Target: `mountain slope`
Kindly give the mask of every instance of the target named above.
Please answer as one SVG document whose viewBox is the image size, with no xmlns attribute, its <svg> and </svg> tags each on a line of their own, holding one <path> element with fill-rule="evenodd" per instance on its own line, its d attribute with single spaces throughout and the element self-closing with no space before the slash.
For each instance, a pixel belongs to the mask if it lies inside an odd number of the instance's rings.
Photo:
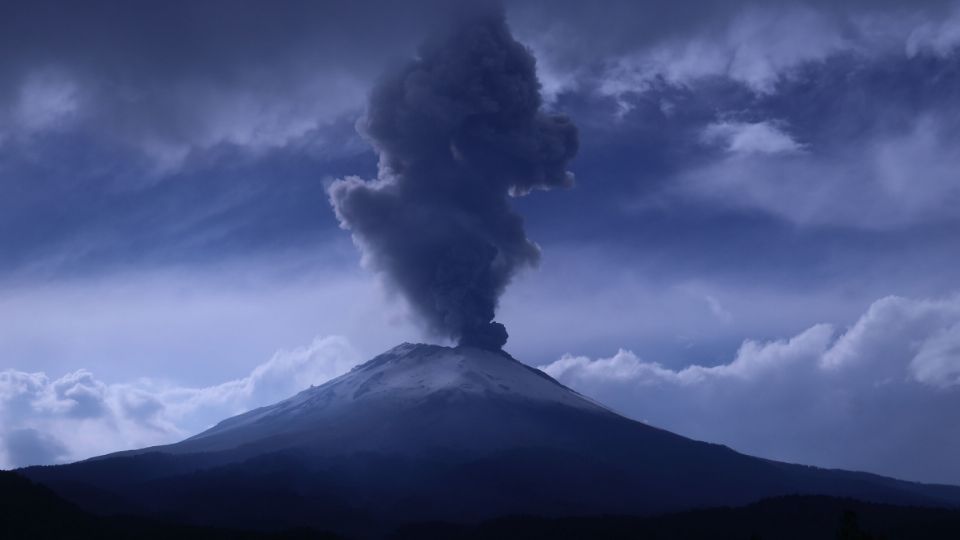
<svg viewBox="0 0 960 540">
<path fill-rule="evenodd" d="M 512 514 L 559 516 L 602 514 L 647 514 L 700 507 L 745 504 L 767 497 L 794 494 L 815 494 L 850 497 L 878 502 L 920 505 L 960 505 L 960 488 L 914 484 L 870 475 L 785 464 L 743 455 L 722 446 L 695 441 L 619 416 L 499 351 L 404 344 L 325 384 L 307 390 L 287 400 L 228 419 L 209 430 L 176 444 L 111 455 L 67 466 L 32 468 L 22 472 L 91 510 L 107 513 L 123 512 L 171 517 L 189 522 L 268 528 L 302 525 L 370 533 L 399 523 L 428 520 L 474 521 Z"/>
<path fill-rule="evenodd" d="M 258 453 L 267 450 L 307 447 L 326 454 L 339 454 L 364 450 L 412 453 L 428 450 L 431 445 L 448 446 L 460 445 L 460 450 L 469 451 L 478 447 L 516 446 L 532 426 L 524 425 L 522 432 L 510 433 L 511 415 L 493 418 L 489 409 L 532 409 L 560 408 L 597 415 L 612 415 L 610 411 L 565 387 L 548 376 L 513 359 L 504 353 L 472 348 L 453 349 L 439 346 L 403 344 L 319 387 L 313 387 L 287 400 L 228 419 L 209 430 L 180 443 L 161 449 L 173 453 L 210 452 L 250 446 Z M 500 436 L 478 440 L 476 431 L 491 427 Z"/>
</svg>

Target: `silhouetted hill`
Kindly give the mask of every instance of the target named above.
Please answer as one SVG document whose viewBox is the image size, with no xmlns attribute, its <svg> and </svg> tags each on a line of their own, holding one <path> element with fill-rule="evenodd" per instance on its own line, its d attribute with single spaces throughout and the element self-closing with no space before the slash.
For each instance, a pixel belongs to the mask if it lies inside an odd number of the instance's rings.
<svg viewBox="0 0 960 540">
<path fill-rule="evenodd" d="M 14 472 L 0 471 L 0 537 L 4 540 L 80 540 L 87 539 L 120 540 L 149 539 L 164 540 L 174 539 L 235 540 L 335 540 L 335 535 L 306 530 L 272 533 L 189 526 L 163 522 L 159 520 L 130 517 L 99 517 L 88 514 L 59 497 L 47 488 L 36 484 Z"/>
<path fill-rule="evenodd" d="M 745 507 L 705 509 L 645 518 L 621 516 L 579 517 L 572 518 L 506 517 L 474 525 L 443 523 L 424 523 L 405 526 L 390 535 L 391 540 L 520 540 L 593 539 L 597 540 L 692 539 L 729 540 L 744 539 L 808 540 L 812 539 L 873 540 L 960 539 L 960 510 L 897 506 L 818 496 L 793 496 L 765 500 Z M 334 535 L 306 530 L 273 533 L 181 525 L 162 520 L 128 517 L 102 518 L 85 513 L 48 490 L 15 473 L 0 471 L 0 537 L 5 540 L 128 539 L 334 540 Z M 198 496 L 191 503 L 204 504 Z"/>
<path fill-rule="evenodd" d="M 708 509 L 645 518 L 613 516 L 551 519 L 531 517 L 509 517 L 473 525 L 433 523 L 407 526 L 392 535 L 391 540 L 546 540 L 569 539 L 638 540 L 650 539 L 719 540 L 812 540 L 816 539 L 843 540 L 954 540 L 960 537 L 960 510 L 897 506 L 818 496 L 793 496 L 769 499 L 745 507 Z"/>
</svg>

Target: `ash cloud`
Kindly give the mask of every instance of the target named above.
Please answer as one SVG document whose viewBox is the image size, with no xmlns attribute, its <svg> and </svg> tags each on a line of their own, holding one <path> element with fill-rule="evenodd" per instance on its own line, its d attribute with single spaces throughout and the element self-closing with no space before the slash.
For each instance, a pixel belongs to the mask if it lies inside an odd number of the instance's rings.
<svg viewBox="0 0 960 540">
<path fill-rule="evenodd" d="M 380 81 L 371 94 L 366 116 L 358 126 L 374 145 L 381 159 L 378 179 L 368 182 L 352 176 L 333 183 L 329 195 L 342 227 L 350 230 L 363 252 L 365 263 L 387 276 L 389 283 L 402 293 L 430 331 L 457 340 L 460 344 L 499 350 L 508 339 L 505 327 L 493 320 L 500 295 L 520 268 L 537 265 L 540 250 L 525 234 L 522 218 L 511 209 L 509 198 L 536 190 L 572 186 L 574 176 L 565 169 L 578 148 L 577 130 L 567 117 L 541 111 L 541 89 L 531 52 L 512 37 L 501 12 L 485 12 L 459 21 L 447 33 L 436 35 L 421 46 L 418 57 Z"/>
</svg>

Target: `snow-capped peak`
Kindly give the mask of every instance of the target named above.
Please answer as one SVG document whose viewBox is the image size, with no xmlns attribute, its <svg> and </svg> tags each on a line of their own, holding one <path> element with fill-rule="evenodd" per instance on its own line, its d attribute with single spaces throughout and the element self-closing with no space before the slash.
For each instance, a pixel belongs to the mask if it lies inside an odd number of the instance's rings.
<svg viewBox="0 0 960 540">
<path fill-rule="evenodd" d="M 460 399 L 472 397 L 533 404 L 565 406 L 592 412 L 610 412 L 605 408 L 562 385 L 541 371 L 517 361 L 504 352 L 470 347 L 446 347 L 434 345 L 404 343 L 354 368 L 349 372 L 324 384 L 310 388 L 284 401 L 225 420 L 213 428 L 192 438 L 196 440 L 239 430 L 247 426 L 307 421 L 323 417 L 332 417 L 369 406 L 399 408 L 417 405 L 431 399 Z"/>
<path fill-rule="evenodd" d="M 333 388 L 338 397 L 346 401 L 377 399 L 387 396 L 414 398 L 442 391 L 453 391 L 490 397 L 497 395 L 512 399 L 548 402 L 583 408 L 599 408 L 599 406 L 560 384 L 541 371 L 523 364 L 503 352 L 470 347 L 453 348 L 431 345 L 404 343 L 355 368 L 349 373 L 324 385 Z"/>
</svg>

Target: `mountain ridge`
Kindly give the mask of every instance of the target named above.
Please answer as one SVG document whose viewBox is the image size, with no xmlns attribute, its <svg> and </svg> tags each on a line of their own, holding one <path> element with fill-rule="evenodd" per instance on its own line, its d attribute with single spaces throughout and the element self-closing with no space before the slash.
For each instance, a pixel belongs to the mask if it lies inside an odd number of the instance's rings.
<svg viewBox="0 0 960 540">
<path fill-rule="evenodd" d="M 418 406 L 431 399 L 442 401 L 478 398 L 489 400 L 493 398 L 539 404 L 568 406 L 598 414 L 618 414 L 563 385 L 542 371 L 524 364 L 503 351 L 494 351 L 466 346 L 446 347 L 436 345 L 403 343 L 327 382 L 304 390 L 290 398 L 231 417 L 200 433 L 177 443 L 102 456 L 131 455 L 152 451 L 187 453 L 226 450 L 268 438 L 317 429 L 316 422 L 329 421 L 331 415 L 338 414 L 348 407 L 382 408 L 384 400 L 390 409 Z M 272 426 L 267 433 L 256 433 L 256 427 L 268 423 Z M 301 419 L 310 424 L 296 425 Z M 238 429 L 246 432 L 238 435 Z"/>
<path fill-rule="evenodd" d="M 743 505 L 769 497 L 798 494 L 850 497 L 881 503 L 960 507 L 960 488 L 904 482 L 866 473 L 822 469 L 746 456 L 724 446 L 694 440 L 621 416 L 504 353 L 469 348 L 403 343 L 342 375 L 278 403 L 227 419 L 202 433 L 175 444 L 108 455 L 71 465 L 23 469 L 24 475 L 46 484 L 66 498 L 96 512 L 173 515 L 192 523 L 269 528 L 297 525 L 352 532 L 416 521 L 472 522 L 514 514 L 565 516 L 608 514 L 644 515 L 702 507 Z"/>
</svg>

